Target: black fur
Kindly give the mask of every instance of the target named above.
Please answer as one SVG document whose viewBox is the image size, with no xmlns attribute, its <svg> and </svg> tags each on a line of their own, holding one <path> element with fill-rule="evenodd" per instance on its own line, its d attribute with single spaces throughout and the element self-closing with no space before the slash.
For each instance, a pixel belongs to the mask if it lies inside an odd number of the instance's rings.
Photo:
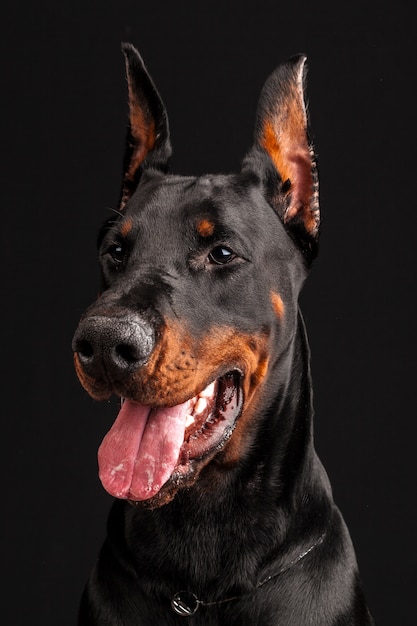
<svg viewBox="0 0 417 626">
<path fill-rule="evenodd" d="M 114 393 L 138 403 L 158 407 L 180 405 L 214 381 L 233 371 L 233 390 L 242 403 L 235 422 L 218 445 L 190 463 L 185 476 L 175 473 L 151 499 L 115 499 L 108 521 L 108 535 L 82 599 L 79 626 L 201 625 L 208 626 L 348 626 L 373 624 L 361 588 L 355 555 L 347 528 L 332 498 L 330 483 L 313 447 L 312 426 L 313 411 L 308 342 L 297 299 L 318 245 L 317 171 L 309 138 L 303 92 L 305 57 L 296 57 L 278 68 L 266 83 L 259 104 L 254 144 L 238 174 L 184 177 L 165 174 L 171 152 L 166 110 L 134 47 L 126 45 L 130 121 L 120 210 L 101 232 L 99 250 L 102 269 L 102 296 L 85 312 L 74 338 L 75 361 L 80 380 L 92 396 L 101 400 Z M 171 607 L 171 600 L 177 591 L 191 591 L 202 602 L 193 617 L 179 617 Z"/>
</svg>

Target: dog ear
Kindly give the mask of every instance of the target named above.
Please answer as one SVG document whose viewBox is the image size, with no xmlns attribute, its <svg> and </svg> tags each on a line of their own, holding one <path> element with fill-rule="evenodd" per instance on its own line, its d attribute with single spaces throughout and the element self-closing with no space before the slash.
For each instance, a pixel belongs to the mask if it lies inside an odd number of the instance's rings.
<svg viewBox="0 0 417 626">
<path fill-rule="evenodd" d="M 126 144 L 123 181 L 121 194 L 120 207 L 122 209 L 137 187 L 142 170 L 146 167 L 166 172 L 171 151 L 169 135 L 169 126 L 165 107 L 159 94 L 148 72 L 138 51 L 130 43 L 123 43 L 122 50 L 125 58 L 128 89 L 129 119 Z"/>
<path fill-rule="evenodd" d="M 316 161 L 309 135 L 307 111 L 304 98 L 305 66 L 306 57 L 300 55 L 279 66 L 267 80 L 262 91 L 258 106 L 255 130 L 255 144 L 244 163 L 244 168 L 255 170 L 265 182 L 268 199 L 279 215 L 288 230 L 305 252 L 311 256 L 317 245 L 319 225 L 318 180 Z M 265 160 L 265 153 L 269 156 Z"/>
</svg>

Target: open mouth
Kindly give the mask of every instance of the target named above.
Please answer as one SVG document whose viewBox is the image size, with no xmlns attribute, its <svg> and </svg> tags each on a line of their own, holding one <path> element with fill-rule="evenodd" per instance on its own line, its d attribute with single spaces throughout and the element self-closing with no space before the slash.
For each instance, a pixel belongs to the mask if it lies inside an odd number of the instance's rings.
<svg viewBox="0 0 417 626">
<path fill-rule="evenodd" d="M 115 422 L 103 441 L 98 452 L 99 475 L 105 489 L 114 497 L 138 501 L 146 500 L 158 494 L 165 484 L 171 482 L 182 483 L 195 474 L 198 467 L 222 448 L 231 435 L 243 405 L 243 396 L 240 373 L 234 370 L 212 382 L 202 391 L 182 404 L 172 407 L 154 407 L 144 406 L 128 399 L 124 401 Z"/>
</svg>

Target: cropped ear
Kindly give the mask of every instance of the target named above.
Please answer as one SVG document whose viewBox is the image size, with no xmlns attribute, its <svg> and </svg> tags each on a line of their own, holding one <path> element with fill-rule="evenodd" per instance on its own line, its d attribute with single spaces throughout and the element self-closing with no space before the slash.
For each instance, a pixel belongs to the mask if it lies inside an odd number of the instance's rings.
<svg viewBox="0 0 417 626">
<path fill-rule="evenodd" d="M 124 173 L 121 194 L 120 209 L 122 209 L 137 187 L 141 173 L 146 166 L 166 172 L 171 151 L 169 135 L 169 126 L 165 107 L 159 94 L 148 72 L 138 51 L 130 43 L 123 43 L 122 50 L 125 58 L 128 89 L 129 119 L 124 165 Z"/>
<path fill-rule="evenodd" d="M 306 56 L 298 56 L 279 66 L 267 80 L 262 91 L 258 106 L 255 133 L 255 144 L 245 161 L 244 167 L 254 170 L 265 182 L 268 199 L 279 215 L 286 227 L 305 253 L 313 257 L 317 243 L 319 224 L 318 181 L 316 161 L 309 135 L 307 112 L 304 98 L 305 66 Z"/>
</svg>

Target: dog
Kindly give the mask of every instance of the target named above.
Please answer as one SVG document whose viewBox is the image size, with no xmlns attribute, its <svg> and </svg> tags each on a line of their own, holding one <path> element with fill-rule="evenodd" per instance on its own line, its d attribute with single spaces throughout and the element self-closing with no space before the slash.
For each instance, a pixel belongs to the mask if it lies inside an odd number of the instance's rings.
<svg viewBox="0 0 417 626">
<path fill-rule="evenodd" d="M 96 401 L 115 395 L 121 398 L 120 412 L 98 451 L 99 473 L 104 488 L 115 498 L 109 515 L 107 536 L 81 600 L 78 625 L 127 626 L 189 624 L 193 626 L 366 626 L 374 623 L 365 601 L 352 542 L 340 512 L 333 501 L 331 486 L 313 446 L 312 422 L 313 412 L 309 346 L 297 299 L 318 249 L 319 223 L 318 178 L 305 101 L 306 58 L 302 54 L 279 66 L 265 82 L 258 105 L 253 143 L 238 173 L 186 177 L 167 173 L 171 150 L 168 120 L 164 104 L 137 50 L 130 44 L 122 44 L 127 74 L 129 121 L 120 205 L 101 230 L 98 244 L 102 283 L 99 298 L 84 312 L 73 339 L 75 368 L 81 384 Z"/>
</svg>

